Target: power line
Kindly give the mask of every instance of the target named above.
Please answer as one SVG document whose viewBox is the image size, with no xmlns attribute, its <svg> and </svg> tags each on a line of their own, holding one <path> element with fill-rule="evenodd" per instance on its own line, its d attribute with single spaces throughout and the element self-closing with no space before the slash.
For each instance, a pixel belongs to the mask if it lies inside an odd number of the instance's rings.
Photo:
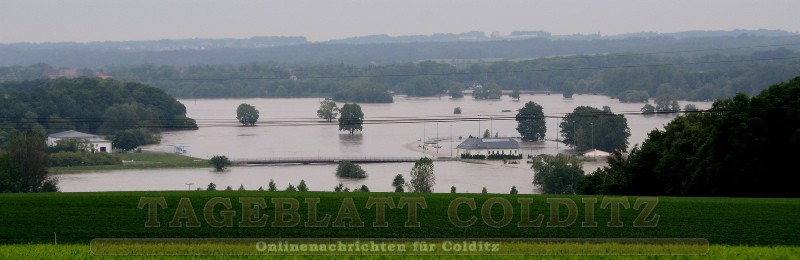
<svg viewBox="0 0 800 260">
<path fill-rule="evenodd" d="M 440 116 L 397 118 L 382 118 L 364 119 L 362 123 L 364 125 L 410 124 L 429 123 L 478 122 L 488 120 L 499 120 L 504 121 L 517 119 L 517 115 L 504 115 L 500 116 L 490 115 L 483 115 L 479 116 L 459 117 Z M 668 111 L 656 111 L 652 113 L 644 113 L 640 111 L 624 111 L 616 113 L 602 111 L 594 112 L 566 113 L 558 113 L 544 114 L 540 116 L 519 117 L 523 119 L 571 118 L 584 117 L 621 116 L 629 115 L 644 116 L 658 114 L 678 114 L 701 113 L 717 113 L 734 111 L 751 110 L 782 109 L 780 108 L 752 108 L 748 109 L 720 109 Z M 274 127 L 285 126 L 296 127 L 305 126 L 316 126 L 327 125 L 336 126 L 339 122 L 325 122 L 317 120 L 307 120 L 290 119 L 286 120 L 274 120 L 264 121 L 255 125 L 258 126 Z M 197 119 L 195 124 L 199 127 L 240 127 L 239 121 L 232 119 Z M 71 124 L 89 123 L 87 124 L 117 123 L 122 121 L 110 120 L 112 121 L 104 121 L 92 119 L 80 119 L 67 122 Z M 184 126 L 184 124 L 167 125 L 148 123 L 134 125 L 137 127 L 146 128 L 167 128 Z M 111 126 L 111 128 L 103 128 L 111 130 L 126 129 L 128 128 L 117 128 L 117 126 Z M 0 123 L 5 119 L 10 118 L 0 118 Z M 160 120 L 166 122 L 171 122 L 167 120 Z M 182 121 L 175 121 L 181 124 Z"/>
</svg>

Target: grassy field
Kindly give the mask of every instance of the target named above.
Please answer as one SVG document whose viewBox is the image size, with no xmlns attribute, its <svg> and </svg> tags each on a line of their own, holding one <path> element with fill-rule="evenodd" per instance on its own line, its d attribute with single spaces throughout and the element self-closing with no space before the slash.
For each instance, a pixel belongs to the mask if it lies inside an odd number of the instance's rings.
<svg viewBox="0 0 800 260">
<path fill-rule="evenodd" d="M 0 245 L 0 259 L 78 259 L 101 258 L 142 259 L 213 259 L 230 258 L 241 259 L 290 258 L 286 256 L 240 255 L 220 256 L 216 255 L 210 256 L 194 255 L 168 256 L 96 256 L 91 253 L 89 245 L 82 244 L 56 245 L 32 244 L 23 244 L 21 245 Z M 706 255 L 679 256 L 684 259 L 796 259 L 800 253 L 800 247 L 782 246 L 736 246 L 712 245 Z M 541 255 L 507 256 L 474 255 L 468 256 L 440 255 L 435 258 L 444 259 L 485 259 L 489 257 L 501 259 L 644 259 L 675 259 L 675 256 L 610 255 Z M 367 256 L 292 256 L 291 258 L 300 259 L 318 259 L 322 258 L 337 259 L 406 259 L 431 258 L 427 256 L 383 256 L 379 255 Z"/>
<path fill-rule="evenodd" d="M 654 211 L 645 218 L 651 221 L 654 213 L 660 217 L 655 227 L 633 227 L 643 208 L 633 209 L 637 197 L 627 197 L 630 208 L 620 207 L 619 220 L 623 227 L 609 227 L 608 222 L 612 220 L 611 205 L 601 209 L 601 201 L 615 197 L 473 194 L 360 193 L 305 192 L 211 191 L 176 191 L 172 192 L 115 192 L 79 193 L 0 194 L 0 244 L 54 243 L 54 232 L 59 242 L 85 244 L 96 238 L 394 238 L 704 238 L 715 245 L 754 246 L 800 246 L 800 199 L 716 198 L 690 198 L 660 197 Z M 577 211 L 574 223 L 561 227 L 548 227 L 551 213 L 547 199 L 566 198 L 576 203 Z M 264 227 L 244 227 L 241 222 L 244 214 L 240 198 L 263 198 L 267 207 L 259 212 L 268 216 Z M 465 221 L 475 216 L 475 223 L 467 227 L 456 227 L 448 217 L 448 206 L 459 197 L 473 198 L 477 208 L 471 211 L 466 204 L 459 207 L 456 216 Z M 200 227 L 186 227 L 187 218 L 180 219 L 181 227 L 169 227 L 182 198 L 189 202 Z M 156 198 L 163 197 L 166 208 L 158 208 L 156 221 L 161 227 L 145 227 L 148 217 L 148 206 L 139 207 L 141 197 Z M 296 215 L 290 210 L 279 219 L 289 223 L 296 216 L 297 222 L 287 227 L 276 227 L 276 200 L 298 201 Z M 385 211 L 386 227 L 375 227 L 377 206 L 366 207 L 369 197 L 389 199 L 394 207 L 387 207 Z M 542 214 L 544 220 L 539 227 L 518 227 L 523 217 L 519 198 L 530 199 L 530 219 Z M 409 219 L 408 205 L 401 206 L 401 197 L 423 199 L 426 205 L 424 209 L 417 206 L 417 227 L 405 227 Z M 592 208 L 597 227 L 582 227 L 586 214 L 586 204 L 581 199 L 598 198 Z M 490 199 L 495 202 L 507 201 L 510 206 L 507 223 L 504 218 L 502 203 L 495 204 L 485 212 L 491 215 L 488 224 L 482 216 L 482 205 Z M 204 214 L 205 205 L 214 197 L 229 198 L 233 209 L 228 212 L 222 204 L 212 205 L 210 214 Z M 213 227 L 210 221 L 222 219 L 222 214 L 233 214 L 231 227 Z M 315 220 L 321 220 L 329 214 L 328 223 L 306 226 L 310 219 L 308 212 L 316 212 Z M 319 199 L 316 211 L 310 210 L 306 199 Z M 567 208 L 561 205 L 559 221 L 567 219 Z M 340 216 L 343 228 L 335 225 Z M 360 228 L 354 214 L 364 223 Z M 285 204 L 281 208 L 290 208 L 290 204 Z"/>
<path fill-rule="evenodd" d="M 124 163 L 120 165 L 87 166 L 69 167 L 54 167 L 50 168 L 50 173 L 72 173 L 107 170 L 128 169 L 140 169 L 163 168 L 180 168 L 187 167 L 198 168 L 211 167 L 207 160 L 171 153 L 143 152 L 139 153 L 117 153 L 112 155 L 121 159 Z"/>
</svg>

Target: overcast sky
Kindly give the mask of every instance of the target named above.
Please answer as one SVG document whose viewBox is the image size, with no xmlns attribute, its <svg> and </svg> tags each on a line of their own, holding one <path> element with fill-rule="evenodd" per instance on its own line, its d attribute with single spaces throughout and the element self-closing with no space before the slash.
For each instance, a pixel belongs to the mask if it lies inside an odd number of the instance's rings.
<svg viewBox="0 0 800 260">
<path fill-rule="evenodd" d="M 557 34 L 591 34 L 599 32 L 604 35 L 646 31 L 671 32 L 694 30 L 775 29 L 800 32 L 800 0 L 550 0 L 396 0 L 388 1 L 370 0 L 294 0 L 272 1 L 232 0 L 0 0 L 0 43 L 23 42 L 152 40 L 186 38 L 247 38 L 255 36 L 304 36 L 313 41 L 319 41 L 374 34 L 407 35 L 442 33 L 457 33 L 469 31 L 498 32 L 503 36 L 515 30 L 542 30 Z"/>
</svg>

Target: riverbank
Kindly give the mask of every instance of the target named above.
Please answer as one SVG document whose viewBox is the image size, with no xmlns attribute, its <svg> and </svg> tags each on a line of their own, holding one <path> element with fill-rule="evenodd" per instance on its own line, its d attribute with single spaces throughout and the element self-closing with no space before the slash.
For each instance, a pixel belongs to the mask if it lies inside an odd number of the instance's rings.
<svg viewBox="0 0 800 260">
<path fill-rule="evenodd" d="M 206 168 L 210 166 L 207 160 L 197 158 L 173 153 L 153 152 L 141 152 L 139 153 L 116 153 L 112 155 L 122 160 L 123 164 L 111 165 L 87 166 L 59 167 L 50 167 L 50 173 L 56 174 L 89 172 L 96 171 L 118 170 L 125 169 L 147 169 L 170 168 Z"/>
</svg>

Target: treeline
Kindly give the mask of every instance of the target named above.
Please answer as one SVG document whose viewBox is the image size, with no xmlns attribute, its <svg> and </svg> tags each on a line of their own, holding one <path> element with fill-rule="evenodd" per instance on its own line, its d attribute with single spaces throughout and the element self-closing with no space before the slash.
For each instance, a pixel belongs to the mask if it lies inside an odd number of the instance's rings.
<svg viewBox="0 0 800 260">
<path fill-rule="evenodd" d="M 38 80 L 0 83 L 0 144 L 7 142 L 10 132 L 32 130 L 42 133 L 52 133 L 69 130 L 73 130 L 90 133 L 111 135 L 119 132 L 145 130 L 151 132 L 175 130 L 198 129 L 195 120 L 185 117 L 186 109 L 182 104 L 162 90 L 139 83 L 125 83 L 112 79 L 84 78 L 68 79 L 63 78 L 54 80 Z"/>
<path fill-rule="evenodd" d="M 609 165 L 585 177 L 580 183 L 578 192 L 585 194 L 617 194 L 671 196 L 800 197 L 800 190 L 794 186 L 800 181 L 800 177 L 793 168 L 796 154 L 790 151 L 800 144 L 800 76 L 788 82 L 773 85 L 752 98 L 742 94 L 729 99 L 716 101 L 709 112 L 690 113 L 676 118 L 667 125 L 664 131 L 654 129 L 640 147 L 635 147 L 628 155 L 616 151 L 609 159 Z"/>
<path fill-rule="evenodd" d="M 745 55 L 706 55 L 689 58 L 677 57 L 662 57 L 644 54 L 558 57 L 525 61 L 510 61 L 473 64 L 466 66 L 430 61 L 379 66 L 315 65 L 287 68 L 263 64 L 190 66 L 186 67 L 145 65 L 108 67 L 103 72 L 122 79 L 144 82 L 160 88 L 177 97 L 277 97 L 330 96 L 347 102 L 386 102 L 390 99 L 383 89 L 412 96 L 430 96 L 441 95 L 480 85 L 506 89 L 559 91 L 582 94 L 588 93 L 609 95 L 625 102 L 644 102 L 649 98 L 668 95 L 678 99 L 695 100 L 711 100 L 731 97 L 739 92 L 754 95 L 767 84 L 773 84 L 791 79 L 800 69 L 800 53 L 783 48 L 773 50 L 755 52 Z"/>
<path fill-rule="evenodd" d="M 649 99 L 665 96 L 693 101 L 729 98 L 740 92 L 753 96 L 767 85 L 789 80 L 800 70 L 800 53 L 784 48 L 731 55 L 712 54 L 687 57 L 629 53 L 623 54 L 569 56 L 520 61 L 487 62 L 467 64 L 455 64 L 431 61 L 385 65 L 358 66 L 321 64 L 301 66 L 278 66 L 265 63 L 183 66 L 138 65 L 134 66 L 110 66 L 95 70 L 84 70 L 57 69 L 45 64 L 0 68 L 0 78 L 13 79 L 39 78 L 66 72 L 80 75 L 91 76 L 98 72 L 123 80 L 141 82 L 157 87 L 176 97 L 226 98 L 237 97 L 331 97 L 344 102 L 391 102 L 391 92 L 413 96 L 434 96 L 448 94 L 458 98 L 464 89 L 484 86 L 473 90 L 477 98 L 500 98 L 499 89 L 539 90 L 583 94 L 605 94 L 625 102 L 645 102 Z"/>
</svg>

